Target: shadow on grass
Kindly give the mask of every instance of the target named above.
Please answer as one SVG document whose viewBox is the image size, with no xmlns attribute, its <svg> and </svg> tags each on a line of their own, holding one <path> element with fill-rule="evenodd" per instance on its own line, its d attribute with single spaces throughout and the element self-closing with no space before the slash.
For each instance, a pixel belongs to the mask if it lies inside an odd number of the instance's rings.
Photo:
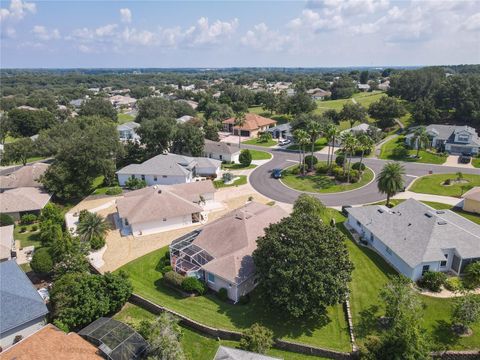
<svg viewBox="0 0 480 360">
<path fill-rule="evenodd" d="M 360 319 L 358 323 L 355 328 L 355 333 L 358 338 L 364 338 L 369 335 L 377 331 L 378 329 L 378 321 L 379 317 L 378 314 L 380 307 L 377 305 L 371 305 L 370 307 L 360 312 Z"/>
<path fill-rule="evenodd" d="M 448 349 L 453 347 L 458 344 L 459 338 L 453 331 L 450 323 L 446 321 L 442 320 L 438 320 L 435 324 L 433 328 L 432 335 L 432 339 L 434 343 L 434 347 L 439 350 Z"/>
</svg>

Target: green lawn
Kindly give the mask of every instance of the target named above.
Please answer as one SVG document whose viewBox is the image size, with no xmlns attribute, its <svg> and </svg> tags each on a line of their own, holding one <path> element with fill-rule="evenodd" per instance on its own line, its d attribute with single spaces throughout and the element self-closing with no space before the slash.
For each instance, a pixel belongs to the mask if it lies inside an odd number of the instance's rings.
<svg viewBox="0 0 480 360">
<path fill-rule="evenodd" d="M 480 157 L 475 157 L 477 158 L 473 158 L 472 161 L 472 165 L 477 168 L 480 168 Z"/>
<path fill-rule="evenodd" d="M 381 149 L 380 158 L 382 159 L 402 161 L 424 163 L 438 164 L 442 164 L 447 160 L 447 156 L 430 152 L 431 151 L 420 150 L 419 154 L 419 158 L 411 157 L 398 157 L 394 156 L 393 152 L 396 147 L 404 143 L 404 136 L 398 136 L 388 141 L 382 145 Z M 408 151 L 409 156 L 416 156 L 417 151 L 412 149 Z"/>
<path fill-rule="evenodd" d="M 293 118 L 289 115 L 285 114 L 277 114 L 273 113 L 273 114 L 269 112 L 264 110 L 261 106 L 253 106 L 249 108 L 249 112 L 252 113 L 257 114 L 264 117 L 272 119 L 277 121 L 277 125 L 283 124 L 289 122 Z"/>
<path fill-rule="evenodd" d="M 272 139 L 266 142 L 259 140 L 261 139 L 255 138 L 253 139 L 247 140 L 242 142 L 242 144 L 254 145 L 258 146 L 267 147 L 271 147 L 277 145 L 277 141 L 276 141 Z"/>
<path fill-rule="evenodd" d="M 212 360 L 219 346 L 222 345 L 232 347 L 239 347 L 239 342 L 233 341 L 219 340 L 202 334 L 196 331 L 186 327 L 182 327 L 182 335 L 181 342 L 183 349 L 189 360 Z M 155 319 L 155 315 L 133 304 L 127 303 L 121 311 L 114 316 L 115 319 L 129 324 L 135 326 L 139 324 L 142 320 L 147 320 L 151 321 Z M 289 352 L 275 349 L 271 349 L 267 354 L 287 360 L 313 360 L 315 359 L 322 360 L 323 358 Z"/>
<path fill-rule="evenodd" d="M 121 124 L 128 122 L 134 121 L 134 116 L 127 114 L 122 113 L 118 113 L 117 118 L 118 123 Z"/>
<path fill-rule="evenodd" d="M 220 301 L 215 295 L 183 298 L 175 291 L 163 285 L 161 280 L 162 274 L 156 270 L 158 263 L 169 248 L 165 247 L 135 260 L 120 268 L 127 272 L 133 285 L 134 292 L 154 302 L 176 311 L 202 323 L 215 327 L 240 331 L 258 322 L 271 329 L 277 338 L 278 337 L 343 351 L 350 351 L 349 341 L 344 313 L 341 305 L 329 308 L 327 317 L 321 320 L 304 322 L 296 320 L 290 320 L 283 314 L 271 312 L 261 303 L 254 290 L 250 303 L 246 305 L 234 305 Z"/>
<path fill-rule="evenodd" d="M 268 160 L 272 158 L 272 156 L 270 153 L 263 151 L 249 149 L 249 153 L 250 152 L 252 156 L 252 160 Z"/>
<path fill-rule="evenodd" d="M 462 183 L 455 183 L 451 185 L 443 185 L 444 181 L 448 179 L 455 180 L 458 175 L 450 173 L 452 174 L 440 174 L 430 175 L 418 178 L 408 190 L 419 193 L 458 197 L 459 197 L 468 190 L 476 186 L 480 186 L 480 175 L 468 174 L 463 174 L 463 179 L 468 182 Z"/>
<path fill-rule="evenodd" d="M 320 138 L 315 142 L 314 149 L 315 152 L 319 151 L 324 148 L 327 144 L 328 142 L 326 138 L 322 137 L 323 138 Z M 296 144 L 295 144 L 288 146 L 287 150 L 299 150 L 299 146 Z M 311 143 L 305 147 L 306 152 L 310 152 L 311 150 Z"/>
<path fill-rule="evenodd" d="M 237 186 L 244 185 L 247 183 L 247 177 L 244 175 L 239 175 L 237 180 L 230 184 L 226 184 L 222 181 L 224 180 L 215 180 L 214 183 L 215 188 L 221 188 Z"/>
<path fill-rule="evenodd" d="M 25 228 L 26 226 L 27 231 L 22 233 L 20 231 L 23 226 L 21 225 L 15 225 L 14 230 L 14 239 L 16 240 L 20 240 L 22 249 L 24 247 L 31 246 L 35 246 L 35 248 L 41 247 L 42 245 L 39 239 L 39 230 L 35 231 L 32 231 L 32 226 L 34 225 L 26 225 Z M 39 227 L 39 224 L 36 224 L 37 227 Z"/>
<path fill-rule="evenodd" d="M 374 174 L 372 170 L 368 168 L 365 170 L 360 181 L 356 183 L 346 184 L 337 184 L 334 179 L 326 175 L 309 175 L 304 177 L 301 175 L 296 175 L 291 172 L 294 169 L 299 167 L 296 164 L 295 166 L 285 170 L 282 173 L 282 182 L 289 187 L 301 191 L 316 193 L 331 193 L 347 191 L 359 188 L 369 183 L 374 178 Z"/>
<path fill-rule="evenodd" d="M 252 169 L 256 167 L 256 165 L 254 164 L 250 164 L 250 165 L 246 167 L 243 165 L 239 163 L 236 163 L 232 164 L 222 164 L 222 169 L 233 170 L 241 170 Z"/>
</svg>

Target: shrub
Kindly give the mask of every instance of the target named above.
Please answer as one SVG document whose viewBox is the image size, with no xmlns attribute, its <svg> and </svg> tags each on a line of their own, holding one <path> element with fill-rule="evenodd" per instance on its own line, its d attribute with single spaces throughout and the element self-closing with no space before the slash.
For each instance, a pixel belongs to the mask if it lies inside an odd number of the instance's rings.
<svg viewBox="0 0 480 360">
<path fill-rule="evenodd" d="M 227 301 L 228 299 L 228 290 L 225 288 L 220 288 L 217 294 L 218 298 L 223 301 Z"/>
<path fill-rule="evenodd" d="M 447 279 L 446 275 L 444 273 L 440 272 L 439 272 L 428 271 L 423 274 L 422 278 L 418 281 L 419 286 L 434 292 L 439 292 L 441 289 L 442 285 L 444 285 Z"/>
<path fill-rule="evenodd" d="M 454 292 L 458 292 L 462 290 L 463 289 L 463 285 L 461 279 L 457 277 L 450 277 L 445 281 L 444 286 L 447 290 Z"/>
<path fill-rule="evenodd" d="M 335 158 L 335 162 L 339 167 L 340 165 L 340 167 L 344 165 L 345 161 L 345 156 L 343 155 L 339 155 Z"/>
<path fill-rule="evenodd" d="M 245 350 L 254 352 L 264 354 L 270 349 L 273 344 L 273 332 L 267 328 L 256 323 L 249 328 L 244 331 L 241 338 L 240 347 Z"/>
<path fill-rule="evenodd" d="M 165 259 L 169 261 L 167 262 L 170 263 L 170 253 L 171 252 L 167 251 L 164 256 Z"/>
<path fill-rule="evenodd" d="M 33 223 L 37 220 L 37 216 L 34 214 L 26 214 L 21 217 L 21 221 L 20 221 L 22 225 L 28 225 Z"/>
<path fill-rule="evenodd" d="M 403 145 L 399 145 L 393 149 L 392 154 L 395 158 L 404 158 L 408 156 L 408 149 Z"/>
<path fill-rule="evenodd" d="M 233 180 L 234 177 L 232 173 L 227 172 L 223 174 L 222 177 L 223 182 L 225 183 Z"/>
<path fill-rule="evenodd" d="M 34 224 L 33 226 L 32 224 L 31 230 L 33 231 L 37 231 L 38 229 L 38 225 Z"/>
<path fill-rule="evenodd" d="M 174 271 L 173 270 L 173 269 L 171 265 L 165 265 L 167 266 L 163 266 L 160 270 L 160 272 L 164 275 L 168 272 Z"/>
<path fill-rule="evenodd" d="M 242 150 L 239 157 L 239 161 L 244 167 L 248 167 L 251 164 L 252 160 L 252 156 L 249 150 L 247 149 L 243 149 L 245 150 Z"/>
<path fill-rule="evenodd" d="M 23 340 L 23 336 L 21 335 L 17 335 L 14 337 L 13 344 L 19 343 L 18 342 L 22 340 Z"/>
<path fill-rule="evenodd" d="M 139 189 L 146 187 L 147 185 L 146 181 L 144 180 L 139 179 L 135 178 L 129 178 L 125 183 L 125 187 L 132 190 Z"/>
<path fill-rule="evenodd" d="M 321 174 L 319 175 L 325 174 L 329 171 L 330 167 L 325 163 L 320 163 L 315 166 L 315 167 L 317 174 Z"/>
<path fill-rule="evenodd" d="M 12 217 L 10 215 L 1 213 L 3 214 L 0 214 L 0 226 L 3 226 L 14 225 L 14 221 Z"/>
<path fill-rule="evenodd" d="M 351 166 L 351 169 L 356 170 L 364 171 L 366 167 L 364 163 L 357 162 L 355 163 Z"/>
<path fill-rule="evenodd" d="M 30 265 L 33 271 L 40 274 L 47 274 L 51 272 L 53 268 L 53 261 L 48 248 L 46 246 L 35 251 L 31 260 Z"/>
<path fill-rule="evenodd" d="M 241 305 L 245 305 L 249 303 L 250 302 L 250 298 L 249 294 L 244 295 L 240 296 L 239 300 L 239 304 Z"/>
<path fill-rule="evenodd" d="M 451 179 L 449 178 L 447 179 L 443 182 L 443 185 L 451 185 Z"/>
<path fill-rule="evenodd" d="M 84 209 L 82 209 L 79 213 L 79 222 L 83 222 L 88 215 L 88 210 Z"/>
<path fill-rule="evenodd" d="M 359 170 L 350 170 L 350 181 L 351 183 L 355 183 L 359 181 L 360 179 L 360 174 Z"/>
<path fill-rule="evenodd" d="M 20 231 L 20 233 L 25 233 L 27 231 L 27 227 L 25 226 L 21 226 Z"/>
<path fill-rule="evenodd" d="M 452 323 L 460 328 L 461 332 L 466 333 L 469 327 L 480 319 L 480 299 L 476 295 L 472 294 L 467 294 L 456 299 L 453 307 L 452 314 Z"/>
<path fill-rule="evenodd" d="M 90 242 L 90 246 L 92 250 L 98 250 L 104 247 L 106 242 L 105 243 L 105 238 L 103 237 L 94 236 L 91 240 Z"/>
<path fill-rule="evenodd" d="M 468 265 L 465 270 L 465 273 L 464 282 L 467 287 L 473 289 L 479 287 L 480 287 L 480 261 L 478 261 Z"/>
<path fill-rule="evenodd" d="M 181 288 L 182 283 L 184 279 L 184 276 L 181 275 L 174 271 L 169 271 L 164 274 L 163 278 L 167 283 L 176 287 Z"/>
<path fill-rule="evenodd" d="M 182 282 L 181 286 L 184 291 L 189 292 L 194 292 L 200 294 L 198 295 L 203 295 L 206 291 L 206 285 L 196 278 L 194 277 L 185 277 Z"/>
<path fill-rule="evenodd" d="M 306 155 L 304 159 L 304 163 L 310 167 L 311 167 L 315 166 L 318 162 L 318 159 L 314 156 L 310 155 Z"/>
<path fill-rule="evenodd" d="M 118 195 L 122 193 L 122 191 L 121 187 L 117 186 L 113 187 L 112 187 L 108 189 L 107 188 L 106 195 Z"/>
</svg>

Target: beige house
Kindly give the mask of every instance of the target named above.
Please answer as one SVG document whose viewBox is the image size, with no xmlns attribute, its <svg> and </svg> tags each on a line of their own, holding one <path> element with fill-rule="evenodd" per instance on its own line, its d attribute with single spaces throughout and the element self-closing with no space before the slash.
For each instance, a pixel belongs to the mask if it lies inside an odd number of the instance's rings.
<svg viewBox="0 0 480 360">
<path fill-rule="evenodd" d="M 13 237 L 14 225 L 9 225 L 7 226 L 0 226 L 0 262 L 10 260 L 14 254 L 15 248 L 14 235 Z"/>
<path fill-rule="evenodd" d="M 235 125 L 236 119 L 233 117 L 223 121 L 224 130 L 238 136 L 238 132 L 240 131 L 240 136 L 251 137 L 255 137 L 261 132 L 265 132 L 271 127 L 275 126 L 278 123 L 275 120 L 263 117 L 259 115 L 251 113 L 247 113 L 245 116 L 245 121 L 244 125 L 240 127 Z"/>
<path fill-rule="evenodd" d="M 0 176 L 0 193 L 8 189 L 11 189 L 23 187 L 42 187 L 42 184 L 38 180 L 45 172 L 48 169 L 49 165 L 44 163 L 34 163 L 34 164 L 23 166 L 9 174 Z"/>
<path fill-rule="evenodd" d="M 279 221 L 288 215 L 284 210 L 277 206 L 272 206 L 251 202 L 243 207 L 233 211 L 198 230 L 184 236 L 172 242 L 170 250 L 171 265 L 176 272 L 189 276 L 196 277 L 204 281 L 208 287 L 215 291 L 225 288 L 230 299 L 235 302 L 254 289 L 256 285 L 255 268 L 252 255 L 257 246 L 257 239 L 264 235 L 264 229 L 271 224 Z"/>
<path fill-rule="evenodd" d="M 32 213 L 39 214 L 45 205 L 50 201 L 51 195 L 40 188 L 32 187 L 21 187 L 7 190 L 0 193 L 0 212 L 11 216 L 15 220 L 20 220 L 21 216 L 28 213 Z"/>
<path fill-rule="evenodd" d="M 476 213 L 480 214 L 480 187 L 474 187 L 467 192 L 462 196 L 464 200 L 463 205 L 463 210 L 469 212 Z"/>
<path fill-rule="evenodd" d="M 205 209 L 208 204 L 214 201 L 214 197 L 215 189 L 211 181 L 199 181 L 189 183 L 166 186 L 157 185 L 126 193 L 124 197 L 117 200 L 117 223 L 123 236 L 131 234 L 138 236 L 167 231 L 206 222 L 206 213 Z"/>
</svg>

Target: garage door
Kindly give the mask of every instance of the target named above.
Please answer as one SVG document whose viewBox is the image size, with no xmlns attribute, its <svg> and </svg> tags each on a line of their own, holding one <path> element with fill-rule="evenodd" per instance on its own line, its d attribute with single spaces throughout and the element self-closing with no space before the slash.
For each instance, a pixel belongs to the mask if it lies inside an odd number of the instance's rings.
<svg viewBox="0 0 480 360">
<path fill-rule="evenodd" d="M 470 154 L 472 152 L 472 148 L 470 147 L 455 146 L 451 146 L 450 148 L 450 152 L 452 153 L 459 154 L 466 153 Z"/>
</svg>

